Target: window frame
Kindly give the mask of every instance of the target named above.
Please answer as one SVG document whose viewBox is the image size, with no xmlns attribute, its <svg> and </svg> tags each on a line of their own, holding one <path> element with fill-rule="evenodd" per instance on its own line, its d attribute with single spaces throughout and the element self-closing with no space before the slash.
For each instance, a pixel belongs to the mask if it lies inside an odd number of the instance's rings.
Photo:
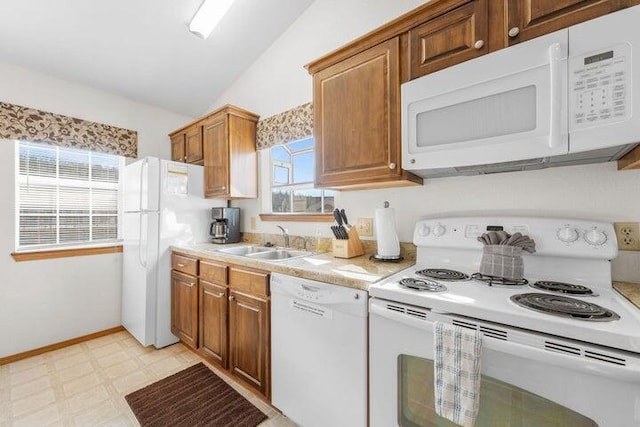
<svg viewBox="0 0 640 427">
<path fill-rule="evenodd" d="M 273 169 L 274 163 L 271 153 L 272 149 L 277 146 L 272 146 L 259 152 L 261 169 L 260 174 L 261 195 L 262 203 L 260 217 L 262 221 L 285 221 L 308 222 L 333 222 L 333 217 L 332 212 L 318 213 L 320 212 L 273 212 L 272 201 L 272 188 L 285 188 L 294 190 L 315 189 L 315 178 L 313 181 L 301 183 L 280 185 L 274 186 L 275 173 Z M 314 153 L 314 158 L 312 176 L 315 177 L 315 141 L 311 135 L 282 145 L 312 139 L 314 144 L 311 148 L 298 151 L 295 154 Z M 293 161 L 289 172 L 292 177 L 293 174 Z M 335 192 L 334 199 L 338 192 L 334 190 L 330 190 Z M 324 193 L 325 189 L 321 189 Z"/>
<path fill-rule="evenodd" d="M 48 144 L 34 143 L 28 141 L 14 140 L 14 181 L 13 185 L 14 191 L 14 252 L 11 254 L 16 261 L 28 261 L 33 260 L 108 253 L 122 252 L 123 187 L 123 177 L 126 164 L 124 157 L 116 154 L 111 155 L 118 157 L 118 182 L 116 186 L 117 192 L 116 238 L 107 240 L 31 245 L 20 245 L 20 186 L 21 182 L 20 165 L 20 143 L 28 143 L 46 146 Z M 68 149 L 81 151 L 98 155 L 110 154 L 70 147 L 63 147 L 50 145 L 58 151 Z M 60 186 L 59 167 L 59 155 L 56 155 L 56 185 Z M 33 177 L 39 181 L 45 182 L 47 177 Z M 60 217 L 59 209 L 55 215 L 56 219 Z M 95 215 L 90 211 L 88 217 Z M 99 214 L 96 216 L 109 216 Z M 56 204 L 59 207 L 59 199 Z M 79 188 L 84 187 L 79 184 Z"/>
</svg>

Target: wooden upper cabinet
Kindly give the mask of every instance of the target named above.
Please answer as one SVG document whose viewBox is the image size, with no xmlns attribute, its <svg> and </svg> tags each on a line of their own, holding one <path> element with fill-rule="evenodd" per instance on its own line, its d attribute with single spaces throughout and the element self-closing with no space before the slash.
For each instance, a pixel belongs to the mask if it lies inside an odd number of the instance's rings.
<svg viewBox="0 0 640 427">
<path fill-rule="evenodd" d="M 507 0 L 508 15 L 507 38 L 509 45 L 514 44 L 562 29 L 612 12 L 627 6 L 629 0 Z"/>
<path fill-rule="evenodd" d="M 198 164 L 202 164 L 203 158 L 203 139 L 202 134 L 203 130 L 201 125 L 197 125 L 188 129 L 185 135 L 185 157 L 187 163 Z"/>
<path fill-rule="evenodd" d="M 219 116 L 208 120 L 203 127 L 204 140 L 206 141 L 205 148 L 205 156 L 206 160 L 205 165 L 206 170 L 205 179 L 205 193 L 206 197 L 225 197 L 229 192 L 229 180 L 230 176 L 229 161 L 229 145 L 227 142 L 228 131 L 227 126 L 227 121 L 225 116 Z"/>
<path fill-rule="evenodd" d="M 181 129 L 175 132 L 170 135 L 171 143 L 171 160 L 195 164 L 203 164 L 203 148 L 202 127 L 202 123 L 195 123 L 186 128 Z"/>
<path fill-rule="evenodd" d="M 205 198 L 213 198 L 233 199 L 240 198 L 258 198 L 257 175 L 256 126 L 259 117 L 251 112 L 229 105 L 227 105 L 188 125 L 170 134 L 172 145 L 172 159 L 179 160 L 179 155 L 189 163 L 204 165 L 205 185 Z M 181 140 L 182 148 L 178 147 Z"/>
<path fill-rule="evenodd" d="M 205 197 L 233 199 L 240 198 L 258 198 L 257 175 L 256 128 L 258 116 L 245 110 L 230 106 L 226 106 L 210 115 L 204 122 L 203 131 L 205 178 Z"/>
<path fill-rule="evenodd" d="M 319 71 L 313 74 L 314 118 L 314 135 L 316 147 L 316 185 L 322 187 L 349 189 L 353 188 L 384 187 L 386 183 L 396 184 L 422 183 L 422 180 L 401 170 L 400 124 L 399 38 L 394 38 Z"/>
<path fill-rule="evenodd" d="M 185 153 L 185 133 L 179 133 L 171 136 L 171 160 L 176 161 L 183 162 L 186 160 Z"/>
<path fill-rule="evenodd" d="M 482 55 L 489 52 L 488 33 L 489 12 L 488 7 L 489 0 L 473 0 L 443 15 L 435 17 L 409 31 L 408 35 L 409 45 L 410 79 L 416 78 Z"/>
</svg>

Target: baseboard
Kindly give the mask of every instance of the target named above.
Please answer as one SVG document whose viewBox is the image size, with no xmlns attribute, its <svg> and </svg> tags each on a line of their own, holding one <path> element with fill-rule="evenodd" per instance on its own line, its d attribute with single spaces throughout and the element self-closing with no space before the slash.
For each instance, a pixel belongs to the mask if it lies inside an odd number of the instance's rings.
<svg viewBox="0 0 640 427">
<path fill-rule="evenodd" d="M 49 352 L 90 340 L 115 333 L 126 330 L 123 326 L 119 326 L 111 328 L 64 341 L 13 355 L 0 358 L 0 366 Z"/>
</svg>

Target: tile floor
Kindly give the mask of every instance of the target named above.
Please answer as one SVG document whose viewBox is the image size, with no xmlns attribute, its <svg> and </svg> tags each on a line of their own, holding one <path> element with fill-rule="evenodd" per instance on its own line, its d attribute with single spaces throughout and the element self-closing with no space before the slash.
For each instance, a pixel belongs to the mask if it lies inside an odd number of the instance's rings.
<svg viewBox="0 0 640 427">
<path fill-rule="evenodd" d="M 142 347 L 131 335 L 123 331 L 0 367 L 0 427 L 83 426 L 135 426 L 139 425 L 124 398 L 127 394 L 174 373 L 200 362 L 200 358 L 180 343 L 160 350 Z M 269 417 L 259 427 L 295 427 L 293 423 L 255 397 L 245 388 L 220 375 L 238 391 Z"/>
</svg>

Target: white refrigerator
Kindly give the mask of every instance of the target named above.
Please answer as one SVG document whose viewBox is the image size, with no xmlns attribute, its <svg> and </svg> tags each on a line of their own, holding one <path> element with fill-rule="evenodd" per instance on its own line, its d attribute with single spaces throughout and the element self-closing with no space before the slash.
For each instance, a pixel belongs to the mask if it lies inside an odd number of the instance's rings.
<svg viewBox="0 0 640 427">
<path fill-rule="evenodd" d="M 158 349 L 179 341 L 171 332 L 171 246 L 206 242 L 209 238 L 210 208 L 228 205 L 225 200 L 204 199 L 204 167 L 148 157 L 126 166 L 123 178 L 123 192 L 124 216 L 122 226 L 123 254 L 122 325 L 144 346 L 154 345 Z"/>
</svg>

